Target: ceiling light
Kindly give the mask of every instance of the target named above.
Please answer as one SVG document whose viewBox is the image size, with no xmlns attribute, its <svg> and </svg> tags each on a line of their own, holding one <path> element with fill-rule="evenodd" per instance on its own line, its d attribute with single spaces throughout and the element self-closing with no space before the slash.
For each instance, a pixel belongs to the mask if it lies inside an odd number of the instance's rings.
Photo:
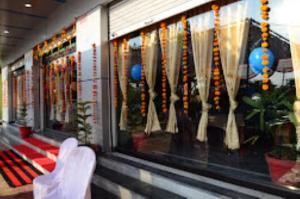
<svg viewBox="0 0 300 199">
<path fill-rule="evenodd" d="M 26 3 L 23 5 L 27 8 L 31 8 L 32 6 L 32 4 L 30 3 Z"/>
<path fill-rule="evenodd" d="M 10 32 L 8 30 L 4 30 L 3 33 L 5 34 L 9 34 Z"/>
</svg>

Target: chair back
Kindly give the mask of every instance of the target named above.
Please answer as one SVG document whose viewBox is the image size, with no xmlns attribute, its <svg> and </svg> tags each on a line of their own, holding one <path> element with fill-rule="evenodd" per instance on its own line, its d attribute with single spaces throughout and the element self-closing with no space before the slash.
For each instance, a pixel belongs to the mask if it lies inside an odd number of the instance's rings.
<svg viewBox="0 0 300 199">
<path fill-rule="evenodd" d="M 59 159 L 63 162 L 64 162 L 64 159 L 69 155 L 72 150 L 78 147 L 78 143 L 77 139 L 73 138 L 69 138 L 65 140 L 60 146 L 60 148 L 58 158 Z"/>
<path fill-rule="evenodd" d="M 66 159 L 64 166 L 64 171 L 62 177 L 61 186 L 61 190 L 62 188 L 64 194 L 64 198 L 80 199 L 84 199 L 88 195 L 90 195 L 90 185 L 96 165 L 96 156 L 94 151 L 87 147 L 82 146 L 74 149 Z"/>
</svg>

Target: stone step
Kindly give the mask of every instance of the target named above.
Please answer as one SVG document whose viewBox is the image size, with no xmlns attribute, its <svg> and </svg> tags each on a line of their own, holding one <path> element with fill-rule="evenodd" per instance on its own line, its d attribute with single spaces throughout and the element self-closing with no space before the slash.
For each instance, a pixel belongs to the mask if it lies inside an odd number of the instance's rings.
<svg viewBox="0 0 300 199">
<path fill-rule="evenodd" d="M 57 153 L 51 153 L 51 152 L 38 147 L 32 144 L 32 142 L 28 141 L 27 143 L 26 139 L 22 139 L 19 134 L 18 129 L 18 127 L 10 125 L 6 126 L 8 127 L 3 128 L 3 136 L 2 140 L 6 143 L 5 144 L 10 146 L 11 147 L 15 145 L 19 145 L 21 144 L 26 146 L 41 154 L 42 154 L 48 158 L 52 159 L 52 160 L 56 161 L 57 155 Z M 38 136 L 33 133 L 32 136 L 34 138 L 39 139 L 44 142 L 48 144 L 48 143 L 54 146 L 58 147 L 58 143 L 44 137 L 39 135 Z"/>
<path fill-rule="evenodd" d="M 119 153 L 109 153 L 101 156 L 98 160 L 98 164 L 122 174 L 149 184 L 158 188 L 170 191 L 180 196 L 193 199 L 204 198 L 243 198 L 247 199 L 260 198 L 279 198 L 273 195 L 241 186 L 228 183 L 184 171 L 158 164 L 123 154 Z"/>
<path fill-rule="evenodd" d="M 96 171 L 96 173 L 93 178 L 93 183 L 97 186 L 113 194 L 122 199 L 142 199 L 146 198 L 165 199 L 181 199 L 185 198 L 169 191 L 164 190 L 153 186 L 149 184 L 133 178 L 115 171 L 98 165 Z"/>
</svg>

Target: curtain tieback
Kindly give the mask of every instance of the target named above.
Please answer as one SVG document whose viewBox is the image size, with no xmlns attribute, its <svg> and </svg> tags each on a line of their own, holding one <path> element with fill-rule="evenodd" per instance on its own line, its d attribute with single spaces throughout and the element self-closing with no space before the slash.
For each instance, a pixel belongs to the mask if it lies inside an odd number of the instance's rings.
<svg viewBox="0 0 300 199">
<path fill-rule="evenodd" d="M 230 110 L 234 112 L 238 106 L 238 105 L 237 101 L 230 99 Z"/>
<path fill-rule="evenodd" d="M 206 85 L 205 81 L 198 81 L 197 83 L 197 87 L 198 89 L 202 89 L 206 87 Z"/>
<path fill-rule="evenodd" d="M 154 90 L 153 89 L 149 89 L 148 93 L 149 91 L 149 96 L 151 100 L 154 100 L 156 96 L 156 94 Z"/>
<path fill-rule="evenodd" d="M 175 93 L 171 93 L 171 95 L 170 99 L 171 103 L 175 103 L 178 99 L 179 101 L 179 98 Z"/>
<path fill-rule="evenodd" d="M 208 103 L 204 102 L 202 104 L 202 112 L 208 112 L 211 107 L 212 106 Z"/>
<path fill-rule="evenodd" d="M 293 108 L 296 114 L 298 111 L 300 114 L 300 100 L 296 100 L 294 103 Z"/>
<path fill-rule="evenodd" d="M 122 102 L 122 109 L 125 110 L 128 108 L 127 104 L 124 102 Z"/>
</svg>

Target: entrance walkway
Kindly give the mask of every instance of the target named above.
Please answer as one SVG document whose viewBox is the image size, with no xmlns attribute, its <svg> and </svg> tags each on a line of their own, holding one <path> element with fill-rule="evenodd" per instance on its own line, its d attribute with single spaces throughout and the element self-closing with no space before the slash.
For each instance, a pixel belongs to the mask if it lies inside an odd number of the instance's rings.
<svg viewBox="0 0 300 199">
<path fill-rule="evenodd" d="M 32 193 L 32 185 L 28 185 L 16 188 L 13 188 L 9 187 L 5 180 L 3 178 L 1 174 L 0 177 L 0 199 L 31 199 L 33 198 Z M 0 151 L 3 150 L 7 149 L 0 143 Z"/>
</svg>

